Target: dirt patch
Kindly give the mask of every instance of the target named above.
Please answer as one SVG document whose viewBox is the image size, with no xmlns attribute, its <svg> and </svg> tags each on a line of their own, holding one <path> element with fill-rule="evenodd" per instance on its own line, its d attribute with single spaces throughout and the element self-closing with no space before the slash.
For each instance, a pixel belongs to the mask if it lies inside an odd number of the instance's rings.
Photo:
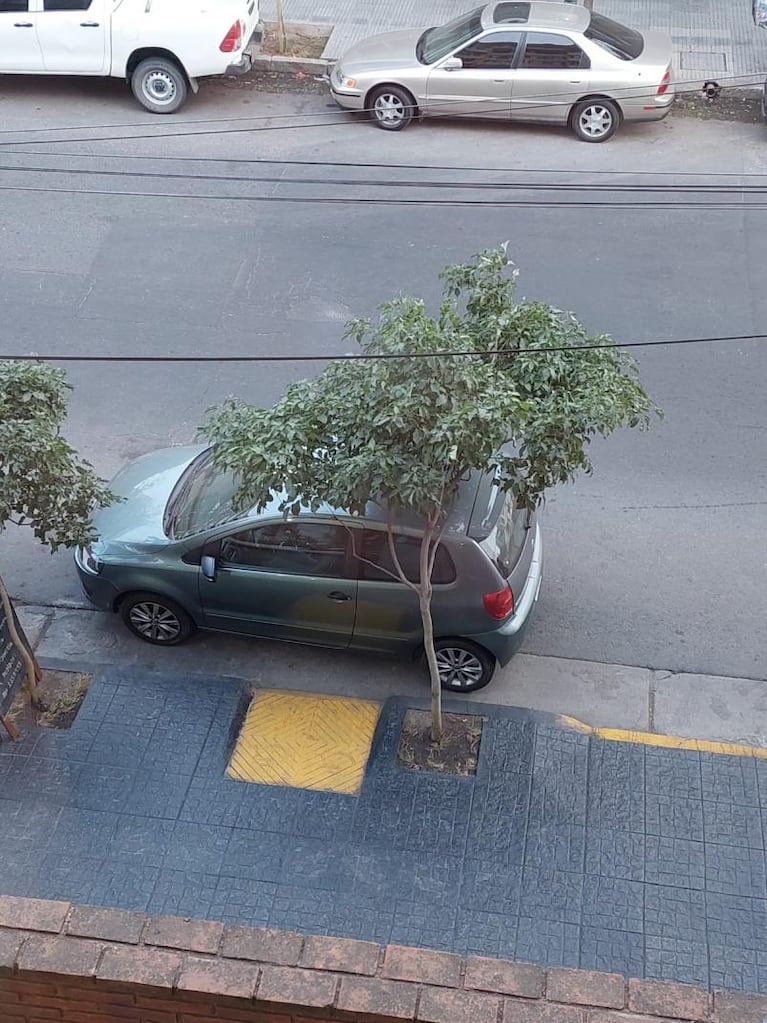
<svg viewBox="0 0 767 1023">
<path fill-rule="evenodd" d="M 671 114 L 677 116 L 693 117 L 703 120 L 735 121 L 745 123 L 759 123 L 763 121 L 760 93 L 755 89 L 724 89 L 719 97 L 709 102 L 697 93 L 678 94 Z"/>
<path fill-rule="evenodd" d="M 251 72 L 247 75 L 224 77 L 218 80 L 218 84 L 226 89 L 242 91 L 243 90 L 275 94 L 324 95 L 328 100 L 328 107 L 336 111 L 340 108 L 331 100 L 327 84 L 322 78 L 302 71 L 266 71 L 258 69 Z"/>
<path fill-rule="evenodd" d="M 264 22 L 263 35 L 259 53 L 266 55 L 276 55 L 317 59 L 321 57 L 332 31 L 332 26 L 285 22 L 283 35 L 277 22 Z"/>
<path fill-rule="evenodd" d="M 429 712 L 411 709 L 406 711 L 400 736 L 396 759 L 398 766 L 416 770 L 429 770 L 441 773 L 468 776 L 476 774 L 483 720 L 480 716 L 449 714 L 443 714 L 444 733 L 440 744 L 433 743 L 431 737 L 431 716 Z"/>
<path fill-rule="evenodd" d="M 51 670 L 43 670 L 39 690 L 42 705 L 36 708 L 31 705 L 26 690 L 22 691 L 16 699 L 9 713 L 9 718 L 20 732 L 29 727 L 58 728 L 69 728 L 74 720 L 91 683 L 92 675 L 88 673 Z"/>
</svg>

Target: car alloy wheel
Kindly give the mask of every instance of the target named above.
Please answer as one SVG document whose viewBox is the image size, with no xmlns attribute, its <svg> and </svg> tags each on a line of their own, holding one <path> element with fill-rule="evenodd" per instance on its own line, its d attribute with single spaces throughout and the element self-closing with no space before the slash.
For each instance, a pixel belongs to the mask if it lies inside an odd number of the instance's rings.
<svg viewBox="0 0 767 1023">
<path fill-rule="evenodd" d="M 441 682 L 444 688 L 458 690 L 468 690 L 475 687 L 482 679 L 485 669 L 477 654 L 464 648 L 447 646 L 437 651 L 436 655 L 438 668 Z"/>
<path fill-rule="evenodd" d="M 571 126 L 574 132 L 581 140 L 594 143 L 605 141 L 614 134 L 620 124 L 620 113 L 616 105 L 610 101 L 594 99 L 581 102 L 574 108 L 571 118 Z"/>
<path fill-rule="evenodd" d="M 412 96 L 403 89 L 393 86 L 383 86 L 372 94 L 369 100 L 369 108 L 378 127 L 390 131 L 399 131 L 408 125 L 412 119 L 415 111 L 415 102 Z"/>
<path fill-rule="evenodd" d="M 129 612 L 128 619 L 131 626 L 141 637 L 158 644 L 166 643 L 171 644 L 178 640 L 183 630 L 182 624 L 175 612 L 160 603 L 152 601 L 143 601 L 133 605 Z"/>
</svg>

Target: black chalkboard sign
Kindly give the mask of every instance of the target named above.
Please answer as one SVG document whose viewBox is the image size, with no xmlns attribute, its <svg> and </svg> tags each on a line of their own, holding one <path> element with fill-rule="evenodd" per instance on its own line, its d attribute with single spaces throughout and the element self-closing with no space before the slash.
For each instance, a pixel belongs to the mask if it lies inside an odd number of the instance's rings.
<svg viewBox="0 0 767 1023">
<path fill-rule="evenodd" d="M 4 715 L 8 710 L 26 675 L 26 667 L 21 655 L 12 641 L 4 606 L 0 601 L 0 716 Z M 13 611 L 17 633 L 24 639 L 23 631 Z"/>
</svg>

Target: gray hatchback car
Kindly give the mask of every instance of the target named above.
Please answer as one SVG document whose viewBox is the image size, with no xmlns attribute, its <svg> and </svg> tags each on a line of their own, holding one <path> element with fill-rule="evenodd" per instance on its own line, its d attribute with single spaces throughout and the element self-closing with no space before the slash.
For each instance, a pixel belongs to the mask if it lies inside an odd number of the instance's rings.
<svg viewBox="0 0 767 1023">
<path fill-rule="evenodd" d="M 215 467 L 211 448 L 196 446 L 158 450 L 127 464 L 112 481 L 112 490 L 124 499 L 96 513 L 97 543 L 75 551 L 76 568 L 87 597 L 99 608 L 119 613 L 129 629 L 142 640 L 167 647 L 184 641 L 198 628 L 339 648 L 417 656 L 422 655 L 422 629 L 415 591 L 394 578 L 385 522 L 377 505 L 363 519 L 329 508 L 288 518 L 279 511 L 277 500 L 263 511 L 232 519 L 232 501 L 237 488 L 234 478 Z M 434 563 L 433 617 L 440 674 L 444 688 L 464 692 L 482 688 L 490 681 L 497 663 L 506 664 L 519 646 L 538 597 L 542 572 L 541 534 L 534 515 L 516 509 L 489 473 L 469 475 L 453 508 Z M 398 559 L 409 578 L 417 580 L 420 537 L 418 528 L 403 521 L 394 527 Z"/>
</svg>

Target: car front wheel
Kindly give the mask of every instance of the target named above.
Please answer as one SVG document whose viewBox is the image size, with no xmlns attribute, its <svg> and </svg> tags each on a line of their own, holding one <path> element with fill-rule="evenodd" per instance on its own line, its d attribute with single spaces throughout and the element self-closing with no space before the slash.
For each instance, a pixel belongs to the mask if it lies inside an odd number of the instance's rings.
<svg viewBox="0 0 767 1023">
<path fill-rule="evenodd" d="M 620 113 L 618 107 L 610 100 L 595 99 L 581 102 L 574 107 L 571 115 L 570 124 L 573 131 L 578 138 L 584 141 L 597 143 L 605 141 L 612 137 L 620 124 Z"/>
<path fill-rule="evenodd" d="M 147 59 L 138 64 L 131 76 L 130 82 L 133 93 L 138 102 L 148 110 L 160 114 L 169 114 L 178 110 L 186 101 L 188 93 L 188 84 L 183 71 L 175 62 L 158 57 Z"/>
<path fill-rule="evenodd" d="M 405 90 L 396 86 L 385 86 L 372 93 L 369 102 L 369 108 L 376 125 L 384 130 L 393 131 L 403 130 L 411 121 L 415 110 L 415 102 L 412 96 Z"/>
<path fill-rule="evenodd" d="M 194 630 L 194 624 L 186 611 L 173 601 L 155 594 L 142 592 L 131 594 L 125 598 L 120 607 L 120 611 L 123 622 L 132 633 L 141 639 L 152 644 L 168 646 L 177 645 L 187 640 Z"/>
<path fill-rule="evenodd" d="M 492 679 L 496 665 L 495 659 L 482 647 L 469 641 L 460 639 L 440 639 L 435 642 L 436 658 L 442 689 L 458 693 L 467 693 L 484 688 Z"/>
</svg>

